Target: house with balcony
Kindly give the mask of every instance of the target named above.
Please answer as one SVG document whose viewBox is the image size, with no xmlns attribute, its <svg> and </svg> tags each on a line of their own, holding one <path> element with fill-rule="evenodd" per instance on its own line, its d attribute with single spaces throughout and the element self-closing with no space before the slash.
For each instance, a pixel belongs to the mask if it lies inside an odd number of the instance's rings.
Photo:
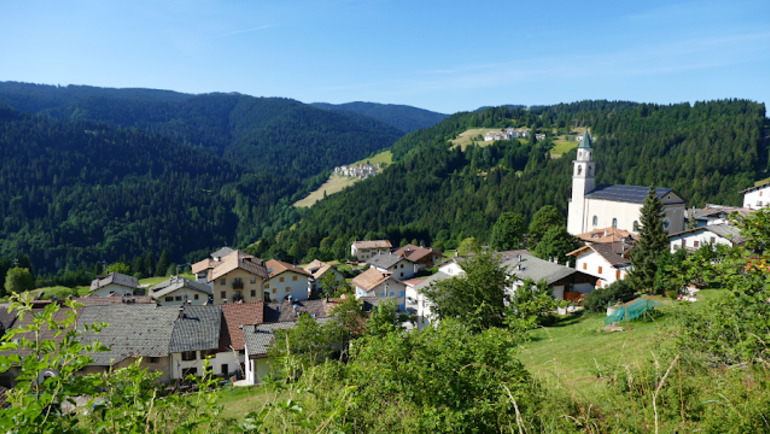
<svg viewBox="0 0 770 434">
<path fill-rule="evenodd" d="M 208 271 L 207 281 L 212 288 L 214 305 L 239 302 L 255 302 L 263 300 L 265 296 L 265 284 L 270 278 L 264 261 L 258 258 L 237 250 L 221 258 L 216 266 Z"/>
</svg>

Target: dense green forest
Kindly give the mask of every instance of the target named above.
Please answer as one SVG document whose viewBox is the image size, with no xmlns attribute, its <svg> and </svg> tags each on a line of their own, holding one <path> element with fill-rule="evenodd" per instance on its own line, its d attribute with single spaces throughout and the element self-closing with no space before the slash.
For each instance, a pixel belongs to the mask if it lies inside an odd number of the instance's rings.
<svg viewBox="0 0 770 434">
<path fill-rule="evenodd" d="M 548 135 L 563 134 L 576 127 L 588 127 L 596 139 L 597 183 L 669 186 L 685 198 L 690 206 L 702 206 L 706 203 L 741 205 L 740 190 L 767 176 L 768 148 L 764 105 L 742 100 L 726 100 L 693 104 L 661 105 L 600 101 L 589 101 L 530 109 L 499 107 L 476 112 L 454 114 L 436 126 L 409 134 L 393 146 L 394 163 L 381 175 L 357 184 L 316 204 L 297 228 L 252 247 L 259 254 L 300 258 L 306 254 L 334 256 L 340 254 L 328 240 L 386 238 L 396 242 L 417 240 L 450 249 L 467 236 L 487 241 L 493 225 L 502 212 L 511 211 L 530 217 L 544 205 L 554 205 L 565 214 L 571 187 L 571 160 L 575 158 L 575 150 L 560 158 L 550 159 L 551 139 L 536 143 L 527 139 L 496 142 L 488 147 L 470 146 L 463 152 L 450 146 L 449 140 L 469 128 L 524 126 Z"/>
<path fill-rule="evenodd" d="M 396 128 L 405 133 L 409 133 L 416 130 L 430 127 L 440 122 L 447 117 L 447 115 L 405 105 L 383 104 L 360 101 L 342 104 L 314 103 L 310 104 L 314 107 L 322 109 L 353 112 L 379 120 Z"/>
<path fill-rule="evenodd" d="M 85 120 L 95 121 L 112 128 L 135 129 L 160 134 L 176 142 L 200 149 L 257 172 L 285 175 L 298 179 L 314 176 L 329 168 L 360 159 L 371 153 L 388 147 L 403 135 L 402 131 L 373 118 L 349 111 L 335 111 L 323 110 L 286 98 L 257 98 L 236 93 L 226 94 L 185 95 L 172 92 L 141 89 L 107 89 L 82 86 L 57 87 L 5 82 L 0 84 L 0 101 L 16 109 L 45 115 L 62 121 Z"/>
<path fill-rule="evenodd" d="M 250 240 L 262 236 L 262 230 L 273 224 L 286 225 L 297 218 L 281 214 L 289 211 L 290 197 L 302 187 L 298 180 L 279 175 L 255 174 L 224 160 L 173 142 L 155 134 L 134 131 L 109 129 L 92 122 L 62 123 L 18 112 L 8 108 L 0 108 L 0 143 L 5 155 L 0 170 L 0 212 L 3 216 L 0 255 L 28 254 L 38 272 L 47 272 L 104 260 L 111 263 L 121 256 L 131 257 L 149 251 L 159 253 L 165 248 L 176 262 L 189 252 L 224 244 Z"/>
</svg>

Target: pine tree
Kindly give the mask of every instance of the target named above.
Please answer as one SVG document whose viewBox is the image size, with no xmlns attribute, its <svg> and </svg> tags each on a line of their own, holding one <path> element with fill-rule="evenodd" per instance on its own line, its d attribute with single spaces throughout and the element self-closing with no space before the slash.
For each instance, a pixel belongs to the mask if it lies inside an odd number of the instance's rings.
<svg viewBox="0 0 770 434">
<path fill-rule="evenodd" d="M 668 239 L 663 220 L 663 205 L 655 193 L 655 188 L 651 187 L 641 210 L 639 239 L 635 244 L 630 256 L 631 264 L 633 268 L 629 275 L 630 283 L 639 292 L 649 292 L 653 290 L 653 286 L 658 267 L 658 263 L 664 251 L 668 246 Z"/>
<path fill-rule="evenodd" d="M 169 268 L 170 262 L 167 250 L 163 249 L 159 259 L 155 267 L 155 276 L 161 276 L 165 274 Z"/>
</svg>

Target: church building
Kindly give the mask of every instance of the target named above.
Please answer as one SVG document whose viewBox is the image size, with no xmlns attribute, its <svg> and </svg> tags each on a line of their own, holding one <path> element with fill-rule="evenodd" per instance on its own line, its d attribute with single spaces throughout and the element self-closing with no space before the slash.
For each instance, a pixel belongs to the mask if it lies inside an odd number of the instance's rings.
<svg viewBox="0 0 770 434">
<path fill-rule="evenodd" d="M 573 161 L 572 197 L 568 205 L 568 233 L 575 235 L 582 234 L 596 229 L 612 227 L 639 234 L 641 209 L 649 191 L 649 187 L 621 185 L 603 185 L 595 187 L 596 168 L 593 159 L 594 152 L 590 135 L 585 133 L 577 150 L 577 159 Z M 668 234 L 684 231 L 685 201 L 670 188 L 656 188 L 656 194 L 663 204 L 664 210 L 664 224 Z"/>
</svg>

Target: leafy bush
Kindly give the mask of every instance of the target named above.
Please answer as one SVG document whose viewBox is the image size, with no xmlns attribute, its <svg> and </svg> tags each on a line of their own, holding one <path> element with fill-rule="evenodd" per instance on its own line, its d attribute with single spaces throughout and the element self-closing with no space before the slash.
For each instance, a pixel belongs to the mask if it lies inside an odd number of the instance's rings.
<svg viewBox="0 0 770 434">
<path fill-rule="evenodd" d="M 583 306 L 590 312 L 604 312 L 608 306 L 617 302 L 626 302 L 632 300 L 635 296 L 635 290 L 624 280 L 619 280 L 605 288 L 598 288 L 586 295 Z"/>
</svg>

